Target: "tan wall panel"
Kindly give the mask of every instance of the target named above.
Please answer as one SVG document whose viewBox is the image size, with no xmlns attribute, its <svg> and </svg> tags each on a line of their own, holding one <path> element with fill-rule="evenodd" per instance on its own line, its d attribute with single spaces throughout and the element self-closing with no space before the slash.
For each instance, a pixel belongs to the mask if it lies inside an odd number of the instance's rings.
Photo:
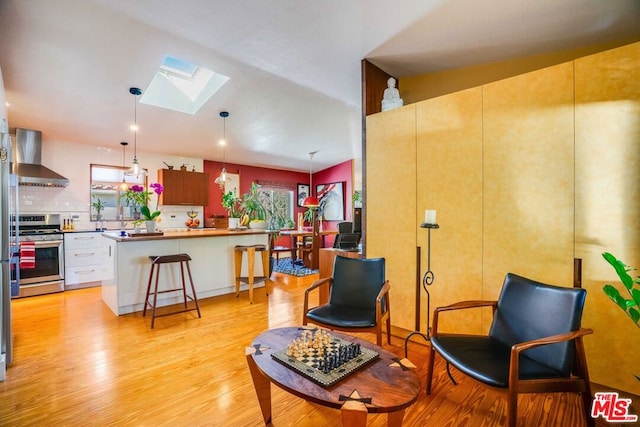
<svg viewBox="0 0 640 427">
<path fill-rule="evenodd" d="M 435 279 L 432 285 L 428 287 L 431 299 L 431 309 L 458 301 L 480 299 L 482 282 L 482 88 L 478 87 L 417 103 L 417 213 L 416 224 L 424 223 L 424 210 L 435 208 L 440 229 L 431 230 L 431 266 Z M 466 311 L 461 315 L 444 314 L 441 324 L 442 330 L 472 333 L 480 333 L 480 318 L 482 311 Z M 422 247 L 421 274 L 427 272 L 427 229 L 418 228 L 418 245 Z M 427 299 L 426 292 L 422 291 L 422 321 L 421 328 L 425 333 Z"/>
<path fill-rule="evenodd" d="M 393 325 L 412 331 L 415 325 L 415 306 L 416 234 L 415 214 L 416 210 L 416 150 L 415 105 L 410 105 L 402 108 L 367 116 L 366 121 L 367 142 L 366 147 L 366 192 L 365 196 L 366 214 L 367 258 L 382 257 L 386 258 L 386 277 L 390 281 L 391 321 Z"/>
<path fill-rule="evenodd" d="M 603 43 L 593 46 L 582 47 L 566 51 L 554 52 L 546 54 L 510 59 L 460 68 L 401 78 L 398 83 L 400 94 L 406 105 L 450 93 L 486 84 L 559 64 L 566 63 L 575 59 L 614 48 L 637 41 L 637 38 Z"/>
<path fill-rule="evenodd" d="M 484 273 L 483 298 L 497 299 L 506 272 L 511 272 L 543 282 L 572 287 L 573 279 L 574 206 L 573 193 L 574 168 L 573 151 L 574 132 L 573 121 L 573 63 L 567 63 L 485 85 L 484 90 Z"/>
<path fill-rule="evenodd" d="M 594 335 L 585 339 L 591 376 L 593 381 L 640 395 L 640 383 L 631 374 L 640 375 L 640 365 L 636 356 L 640 353 L 640 331 L 622 311 L 604 295 L 602 288 L 606 282 L 623 289 L 615 272 L 601 256 L 602 252 L 610 252 L 630 266 L 640 267 L 640 175 L 638 168 L 640 161 L 640 43 L 631 45 L 583 58 L 575 62 L 576 121 L 576 256 L 583 259 L 583 287 L 589 290 L 582 324 L 595 330 Z"/>
</svg>

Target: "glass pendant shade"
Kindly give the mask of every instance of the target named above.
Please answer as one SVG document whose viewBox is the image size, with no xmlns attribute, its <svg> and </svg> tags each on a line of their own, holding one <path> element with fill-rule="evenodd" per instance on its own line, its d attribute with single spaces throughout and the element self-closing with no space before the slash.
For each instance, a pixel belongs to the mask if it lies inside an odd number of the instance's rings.
<svg viewBox="0 0 640 427">
<path fill-rule="evenodd" d="M 142 94 L 142 90 L 138 88 L 133 87 L 128 90 L 130 94 L 134 95 L 134 123 L 131 127 L 134 133 L 134 156 L 131 167 L 125 173 L 125 175 L 138 177 L 141 174 L 146 175 L 146 170 L 140 167 L 139 162 L 137 158 L 137 133 L 138 129 L 137 122 L 137 97 Z"/>
<path fill-rule="evenodd" d="M 125 180 L 126 172 L 125 167 L 126 147 L 128 143 L 123 141 L 123 142 L 119 143 L 123 146 L 123 159 L 122 163 L 123 167 L 123 175 L 122 182 L 119 187 L 120 191 L 124 191 L 128 190 L 128 185 Z"/>
<path fill-rule="evenodd" d="M 226 165 L 226 119 L 229 115 L 228 111 L 223 111 L 218 114 L 223 118 L 223 133 L 224 137 L 219 143 L 223 148 L 223 166 L 220 174 L 214 181 L 223 190 L 226 183 L 227 178 Z"/>
</svg>

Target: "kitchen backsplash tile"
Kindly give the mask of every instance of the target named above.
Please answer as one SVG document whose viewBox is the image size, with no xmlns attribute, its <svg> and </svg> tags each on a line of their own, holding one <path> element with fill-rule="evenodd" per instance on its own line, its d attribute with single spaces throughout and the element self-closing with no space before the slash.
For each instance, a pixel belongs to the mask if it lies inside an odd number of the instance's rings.
<svg viewBox="0 0 640 427">
<path fill-rule="evenodd" d="M 48 187 L 20 186 L 18 193 L 19 214 L 32 214 L 47 213 L 60 214 L 62 219 L 72 219 L 76 230 L 92 230 L 96 228 L 96 222 L 90 221 L 90 212 L 86 202 L 70 200 L 62 197 L 60 189 Z M 191 207 L 179 206 L 161 206 L 161 221 L 158 228 L 185 228 L 185 222 L 188 218 L 187 212 L 191 210 Z M 105 221 L 107 229 L 120 229 L 120 221 Z M 203 206 L 192 207 L 198 214 L 202 227 L 204 223 Z M 131 221 L 125 221 L 125 228 L 133 228 Z"/>
</svg>

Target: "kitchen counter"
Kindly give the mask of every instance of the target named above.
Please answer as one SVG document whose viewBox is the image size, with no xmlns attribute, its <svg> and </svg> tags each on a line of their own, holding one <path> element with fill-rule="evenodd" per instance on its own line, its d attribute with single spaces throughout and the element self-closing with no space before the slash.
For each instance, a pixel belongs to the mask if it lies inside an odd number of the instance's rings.
<svg viewBox="0 0 640 427">
<path fill-rule="evenodd" d="M 199 228 L 195 229 L 188 229 L 177 231 L 166 231 L 161 235 L 151 235 L 147 236 L 144 232 L 136 235 L 132 235 L 131 231 L 126 231 L 127 235 L 122 237 L 120 231 L 109 231 L 103 232 L 103 236 L 118 242 L 135 242 L 153 240 L 182 239 L 187 238 L 217 237 L 224 236 L 231 236 L 254 235 L 258 234 L 265 235 L 270 233 L 266 230 L 248 229 L 234 230 L 207 228 Z"/>
<path fill-rule="evenodd" d="M 234 246 L 239 245 L 268 244 L 269 232 L 265 230 L 251 230 L 231 231 L 223 229 L 196 229 L 188 231 L 168 231 L 161 235 L 129 237 L 120 235 L 120 231 L 108 231 L 101 234 L 107 244 L 113 271 L 112 279 L 102 281 L 102 298 L 106 305 L 117 315 L 141 311 L 144 307 L 144 303 L 151 265 L 149 256 L 167 255 L 185 253 L 191 257 L 190 267 L 197 296 L 201 299 L 235 292 Z M 180 265 L 163 265 L 160 271 L 160 289 L 174 288 L 180 284 Z M 158 307 L 182 302 L 181 292 L 158 294 Z M 247 257 L 244 256 L 241 276 L 247 276 Z M 262 271 L 261 259 L 256 257 L 255 271 Z M 265 282 L 256 282 L 255 287 L 263 287 Z M 248 285 L 241 283 L 241 291 L 248 289 Z M 245 293 L 239 297 L 248 300 Z"/>
</svg>

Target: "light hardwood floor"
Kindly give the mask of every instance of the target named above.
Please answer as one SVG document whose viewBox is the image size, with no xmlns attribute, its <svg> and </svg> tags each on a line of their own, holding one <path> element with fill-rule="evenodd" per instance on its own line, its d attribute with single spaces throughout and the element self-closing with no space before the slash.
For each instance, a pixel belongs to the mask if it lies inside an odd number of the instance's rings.
<svg viewBox="0 0 640 427">
<path fill-rule="evenodd" d="M 192 312 L 157 318 L 155 330 L 150 329 L 150 320 L 139 313 L 117 317 L 102 302 L 99 288 L 84 289 L 49 295 L 13 300 L 14 363 L 8 369 L 6 382 L 0 382 L 0 426 L 259 426 L 263 423 L 244 355 L 244 349 L 258 333 L 267 329 L 300 324 L 304 290 L 318 275 L 300 278 L 274 273 L 275 285 L 268 299 L 263 288 L 255 290 L 253 305 L 249 305 L 247 291 L 239 296 L 225 296 L 201 300 L 202 319 Z M 496 426 L 505 423 L 506 402 L 499 393 L 476 384 L 454 371 L 458 386 L 453 386 L 448 380 L 443 366 L 437 358 L 433 395 L 425 396 L 424 375 L 427 359 L 427 346 L 410 343 L 409 357 L 418 367 L 424 386 L 417 402 L 406 411 L 404 426 Z M 520 397 L 519 424 L 527 426 L 583 426 L 580 399 L 572 393 Z M 340 411 L 309 403 L 272 386 L 273 426 L 340 426 Z M 386 415 L 368 415 L 368 426 L 386 426 Z M 393 345 L 384 347 L 403 356 L 403 338 L 393 337 Z M 376 342 L 373 334 L 360 334 L 363 338 Z"/>
</svg>

